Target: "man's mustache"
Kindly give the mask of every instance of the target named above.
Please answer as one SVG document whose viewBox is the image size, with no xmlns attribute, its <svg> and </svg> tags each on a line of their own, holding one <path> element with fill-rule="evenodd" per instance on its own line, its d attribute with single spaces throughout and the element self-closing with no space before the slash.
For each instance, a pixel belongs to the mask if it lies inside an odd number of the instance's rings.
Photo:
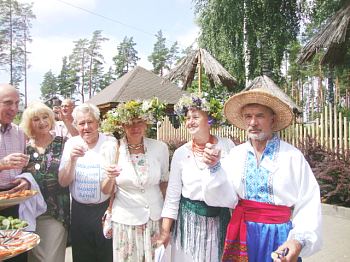
<svg viewBox="0 0 350 262">
<path fill-rule="evenodd" d="M 255 131 L 261 132 L 262 130 L 263 129 L 252 128 L 248 128 L 248 132 Z"/>
</svg>

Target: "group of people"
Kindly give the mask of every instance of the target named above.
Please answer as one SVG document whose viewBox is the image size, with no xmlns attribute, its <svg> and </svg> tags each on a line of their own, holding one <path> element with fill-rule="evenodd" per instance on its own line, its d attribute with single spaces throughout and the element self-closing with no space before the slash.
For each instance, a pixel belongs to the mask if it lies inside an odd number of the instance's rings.
<svg viewBox="0 0 350 262">
<path fill-rule="evenodd" d="M 29 210 L 35 217 L 33 230 L 42 238 L 40 244 L 24 255 L 15 257 L 11 261 L 64 261 L 68 232 L 71 238 L 73 261 L 139 261 L 150 262 L 155 260 L 155 249 L 162 245 L 171 249 L 168 261 L 301 261 L 301 256 L 308 256 L 319 250 L 322 242 L 321 229 L 321 210 L 319 186 L 306 160 L 300 151 L 280 139 L 277 133 L 292 122 L 293 115 L 288 105 L 277 97 L 257 89 L 236 94 L 227 100 L 222 113 L 220 103 L 193 94 L 183 96 L 173 108 L 192 137 L 190 141 L 176 149 L 169 163 L 169 149 L 165 143 L 148 137 L 147 132 L 149 125 L 156 121 L 153 101 L 130 101 L 120 104 L 108 114 L 113 120 L 113 127 L 123 134 L 121 139 L 101 132 L 100 112 L 96 106 L 86 103 L 77 106 L 69 99 L 61 104 L 61 116 L 56 116 L 57 122 L 53 110 L 42 103 L 34 103 L 24 110 L 20 127 L 12 123 L 18 111 L 19 95 L 13 86 L 0 84 L 0 191 L 15 191 L 38 188 L 40 192 Z M 211 128 L 222 123 L 223 115 L 234 125 L 247 131 L 248 141 L 236 146 L 231 139 L 216 136 L 211 133 Z M 103 234 L 101 220 L 112 196 L 112 239 L 107 239 Z M 26 212 L 20 205 L 0 210 L 0 215 L 11 215 L 17 217 Z"/>
</svg>

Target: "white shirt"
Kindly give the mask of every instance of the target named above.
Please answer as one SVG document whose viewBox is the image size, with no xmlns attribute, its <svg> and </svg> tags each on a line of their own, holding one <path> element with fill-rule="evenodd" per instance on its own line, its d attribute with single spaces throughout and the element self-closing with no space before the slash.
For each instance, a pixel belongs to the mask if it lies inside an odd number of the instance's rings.
<svg viewBox="0 0 350 262">
<path fill-rule="evenodd" d="M 68 138 L 72 137 L 63 121 L 56 121 L 55 124 L 54 129 L 53 131 L 55 132 L 55 136 L 60 136 L 64 138 Z"/>
<path fill-rule="evenodd" d="M 171 168 L 165 202 L 162 213 L 162 217 L 168 217 L 176 220 L 178 215 L 178 211 L 181 194 L 185 197 L 194 200 L 205 201 L 203 193 L 203 184 L 205 175 L 209 176 L 210 172 L 207 166 L 204 165 L 199 159 L 195 158 L 191 148 L 192 140 L 177 149 L 174 153 L 171 164 Z M 218 143 L 216 147 L 221 150 L 221 158 L 225 160 L 231 148 L 235 146 L 231 139 L 218 137 Z"/>
<path fill-rule="evenodd" d="M 319 250 L 322 244 L 321 231 L 321 213 L 320 192 L 318 184 L 309 165 L 300 151 L 291 145 L 285 142 L 280 140 L 279 150 L 274 161 L 268 158 L 263 158 L 259 164 L 272 173 L 271 187 L 271 197 L 274 205 L 284 205 L 292 208 L 292 219 L 293 228 L 289 233 L 288 239 L 303 239 L 307 241 L 306 246 L 302 249 L 301 256 L 308 256 Z M 251 144 L 249 141 L 232 149 L 228 157 L 221 161 L 222 166 L 218 171 L 207 175 L 206 184 L 204 188 L 205 201 L 210 205 L 228 207 L 233 208 L 237 203 L 239 199 L 246 199 L 247 192 L 245 186 L 245 168 L 248 152 L 255 153 Z"/>
<path fill-rule="evenodd" d="M 156 221 L 160 219 L 161 212 L 163 205 L 163 196 L 159 186 L 160 182 L 167 182 L 169 174 L 169 153 L 167 145 L 163 142 L 148 138 L 144 138 L 145 155 L 148 166 L 148 176 L 142 186 L 140 184 L 135 170 L 130 160 L 125 139 L 121 140 L 120 147 L 120 152 L 118 164 L 122 169 L 120 174 L 116 179 L 117 189 L 112 211 L 112 220 L 117 223 L 129 225 L 141 225 L 146 223 L 149 219 Z"/>
<path fill-rule="evenodd" d="M 98 141 L 95 147 L 86 151 L 84 156 L 77 159 L 73 181 L 70 185 L 70 191 L 73 199 L 80 203 L 87 204 L 94 204 L 101 203 L 107 200 L 111 196 L 104 194 L 101 190 L 101 183 L 105 177 L 103 170 L 103 164 L 102 149 L 104 143 L 116 143 L 116 138 L 109 136 L 104 135 L 106 134 L 99 133 Z M 78 144 L 80 145 L 84 143 L 83 139 L 78 135 L 67 140 L 63 152 L 59 169 L 61 170 L 66 164 L 70 157 L 70 154 L 73 146 Z"/>
</svg>

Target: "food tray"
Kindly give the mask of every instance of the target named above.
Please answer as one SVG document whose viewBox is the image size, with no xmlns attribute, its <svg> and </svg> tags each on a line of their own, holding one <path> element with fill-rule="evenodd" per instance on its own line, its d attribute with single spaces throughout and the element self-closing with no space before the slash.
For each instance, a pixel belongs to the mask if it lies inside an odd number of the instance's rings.
<svg viewBox="0 0 350 262">
<path fill-rule="evenodd" d="M 3 260 L 11 258 L 16 256 L 31 249 L 36 246 L 40 243 L 40 237 L 36 234 L 31 232 L 27 232 L 20 230 L 14 230 L 17 231 L 12 234 L 8 234 L 2 235 L 0 233 L 0 260 Z"/>
<path fill-rule="evenodd" d="M 39 192 L 35 191 L 36 190 L 24 190 L 24 191 L 12 193 L 1 192 L 0 195 L 0 207 L 7 207 L 11 206 L 16 205 L 30 198 Z"/>
</svg>

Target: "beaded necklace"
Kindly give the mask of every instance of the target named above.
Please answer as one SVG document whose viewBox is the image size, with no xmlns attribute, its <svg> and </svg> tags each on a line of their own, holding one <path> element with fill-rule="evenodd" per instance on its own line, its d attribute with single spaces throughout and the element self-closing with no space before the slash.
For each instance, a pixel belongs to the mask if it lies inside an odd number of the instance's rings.
<svg viewBox="0 0 350 262">
<path fill-rule="evenodd" d="M 129 144 L 128 142 L 128 149 L 134 150 L 138 150 L 143 148 L 144 146 L 144 144 L 143 143 L 137 144 Z"/>
<path fill-rule="evenodd" d="M 196 166 L 199 170 L 203 170 L 208 167 L 207 166 L 207 165 L 202 162 L 203 153 L 205 148 L 205 145 L 206 143 L 203 144 L 199 144 L 195 143 L 194 139 L 192 139 L 192 151 L 194 158 L 194 159 Z M 208 142 L 206 142 L 209 143 L 214 144 L 215 140 L 214 141 L 214 136 L 210 135 Z M 197 164 L 197 159 L 200 162 L 198 163 Z"/>
</svg>

